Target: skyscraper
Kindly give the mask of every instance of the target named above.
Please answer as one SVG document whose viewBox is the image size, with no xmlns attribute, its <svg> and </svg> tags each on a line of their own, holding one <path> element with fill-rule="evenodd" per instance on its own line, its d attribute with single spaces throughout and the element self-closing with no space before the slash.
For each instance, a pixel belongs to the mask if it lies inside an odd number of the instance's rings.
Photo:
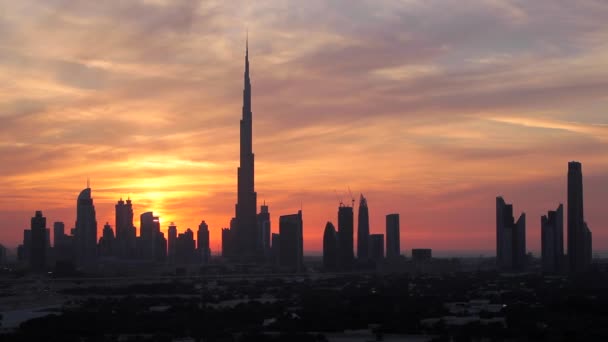
<svg viewBox="0 0 608 342">
<path fill-rule="evenodd" d="M 204 220 L 203 220 L 198 227 L 197 236 L 197 250 L 199 258 L 199 261 L 205 263 L 209 262 L 210 256 L 209 232 L 208 226 Z"/>
<path fill-rule="evenodd" d="M 563 249 L 563 206 L 561 203 L 555 211 L 549 211 L 547 215 L 541 217 L 541 244 L 542 266 L 543 271 L 551 273 L 559 271 L 562 269 L 562 262 L 564 254 Z"/>
<path fill-rule="evenodd" d="M 336 231 L 334 226 L 331 222 L 327 222 L 324 232 L 323 243 L 323 262 L 324 270 L 329 271 L 333 271 L 337 270 L 338 258 L 338 243 Z"/>
<path fill-rule="evenodd" d="M 358 216 L 358 222 L 357 245 L 357 255 L 358 259 L 364 260 L 368 258 L 369 254 L 369 235 L 370 237 L 369 228 L 369 214 L 368 210 L 367 201 L 365 197 L 361 193 L 360 198 Z"/>
<path fill-rule="evenodd" d="M 568 253 L 569 267 L 571 272 L 579 272 L 587 270 L 591 263 L 592 245 L 591 233 L 584 218 L 582 164 L 574 161 L 568 163 L 568 243 Z"/>
<path fill-rule="evenodd" d="M 189 227 L 184 233 L 180 233 L 177 238 L 176 245 L 176 258 L 178 263 L 185 264 L 192 263 L 198 261 L 196 255 L 196 251 L 194 238 L 194 234 Z"/>
<path fill-rule="evenodd" d="M 100 256 L 109 257 L 115 255 L 115 237 L 114 232 L 108 222 L 105 223 L 102 233 L 102 237 L 100 238 L 99 245 L 99 252 Z"/>
<path fill-rule="evenodd" d="M 526 226 L 525 213 L 522 213 L 516 223 L 513 214 L 513 208 L 512 204 L 507 204 L 502 197 L 496 197 L 496 214 L 497 246 L 497 267 L 502 270 L 523 270 L 525 266 L 526 256 L 525 234 Z"/>
<path fill-rule="evenodd" d="M 75 228 L 75 237 L 77 262 L 82 265 L 91 266 L 94 264 L 97 253 L 97 225 L 95 209 L 91 195 L 91 188 L 87 186 L 88 187 L 80 192 L 77 201 L 77 216 Z"/>
<path fill-rule="evenodd" d="M 248 42 L 246 48 L 244 82 L 242 116 L 240 123 L 240 165 L 238 169 L 238 197 L 236 207 L 234 241 L 236 244 L 236 253 L 239 254 L 232 257 L 245 261 L 250 261 L 258 256 L 256 252 L 257 238 L 256 240 L 257 222 L 256 212 L 257 204 L 257 195 L 254 189 L 254 156 L 252 148 L 252 122 L 251 99 L 251 88 L 249 72 L 248 47 Z"/>
<path fill-rule="evenodd" d="M 376 262 L 382 261 L 384 258 L 384 235 L 382 234 L 371 234 L 370 237 L 370 256 L 369 254 L 370 259 Z"/>
<path fill-rule="evenodd" d="M 168 258 L 169 262 L 173 263 L 176 262 L 176 254 L 177 232 L 177 228 L 176 226 L 172 221 L 168 228 L 168 244 L 167 242 L 168 248 Z"/>
<path fill-rule="evenodd" d="M 400 257 L 400 229 L 399 214 L 386 214 L 386 255 L 387 259 L 394 259 Z"/>
<path fill-rule="evenodd" d="M 159 217 L 154 216 L 153 212 L 146 212 L 140 215 L 140 245 L 139 247 L 143 258 L 149 260 L 162 259 L 163 254 L 166 256 L 166 249 L 163 253 L 162 246 L 164 237 L 160 231 L 160 222 Z"/>
<path fill-rule="evenodd" d="M 353 267 L 354 255 L 353 236 L 354 232 L 353 227 L 353 207 L 348 207 L 341 203 L 339 207 L 338 214 L 338 258 L 339 268 L 343 270 L 349 270 Z"/>
<path fill-rule="evenodd" d="M 271 226 L 270 215 L 268 206 L 264 203 L 261 207 L 260 212 L 257 217 L 257 232 L 258 250 L 266 259 L 269 255 L 270 251 L 270 242 Z"/>
<path fill-rule="evenodd" d="M 119 257 L 133 257 L 135 252 L 136 234 L 136 229 L 133 223 L 133 217 L 134 217 L 131 199 L 127 199 L 126 203 L 121 198 L 115 206 L 115 221 L 117 250 Z"/>
<path fill-rule="evenodd" d="M 296 214 L 280 216 L 279 221 L 279 237 L 280 241 L 279 246 L 279 255 L 280 265 L 283 267 L 287 267 L 295 271 L 301 271 L 303 264 L 303 227 L 302 212 L 301 210 Z"/>
<path fill-rule="evenodd" d="M 44 271 L 46 267 L 46 239 L 47 241 L 46 232 L 46 218 L 43 216 L 41 211 L 36 211 L 35 216 L 31 218 L 31 250 L 30 265 L 33 270 L 38 271 Z"/>
</svg>

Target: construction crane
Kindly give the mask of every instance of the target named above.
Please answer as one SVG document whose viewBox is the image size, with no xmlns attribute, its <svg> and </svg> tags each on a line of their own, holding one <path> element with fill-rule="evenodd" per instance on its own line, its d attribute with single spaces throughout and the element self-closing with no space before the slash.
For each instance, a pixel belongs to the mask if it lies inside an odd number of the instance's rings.
<svg viewBox="0 0 608 342">
<path fill-rule="evenodd" d="M 343 202 L 339 195 L 338 196 L 337 190 L 334 189 L 334 192 L 336 196 L 336 198 L 339 203 L 340 208 L 342 205 L 343 207 Z"/>
<path fill-rule="evenodd" d="M 350 187 L 349 185 L 348 188 L 349 194 L 351 198 L 351 204 L 354 209 L 355 199 L 352 194 Z"/>
</svg>

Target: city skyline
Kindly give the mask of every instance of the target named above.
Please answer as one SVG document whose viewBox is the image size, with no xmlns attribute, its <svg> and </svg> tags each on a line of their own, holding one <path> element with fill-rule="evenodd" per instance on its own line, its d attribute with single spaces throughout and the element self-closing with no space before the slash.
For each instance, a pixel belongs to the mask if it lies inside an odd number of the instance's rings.
<svg viewBox="0 0 608 342">
<path fill-rule="evenodd" d="M 307 4 L 303 13 L 271 1 L 293 18 L 293 27 L 283 35 L 270 29 L 277 23 L 289 29 L 289 24 L 265 15 L 258 21 L 246 20 L 250 33 L 255 116 L 253 145 L 256 153 L 256 187 L 259 203 L 265 202 L 270 207 L 272 232 L 277 232 L 279 217 L 304 209 L 304 247 L 307 252 L 321 252 L 325 222 L 337 223 L 338 196 L 346 203 L 350 202 L 349 187 L 369 200 L 370 233 L 383 233 L 386 214 L 400 213 L 402 252 L 423 246 L 437 250 L 493 251 L 495 243 L 494 197 L 501 195 L 531 218 L 526 229 L 527 250 L 540 251 L 540 216 L 557 203 L 567 203 L 564 164 L 575 159 L 585 164 L 585 219 L 593 230 L 593 250 L 608 249 L 607 214 L 601 205 L 608 194 L 607 122 L 601 93 L 606 91 L 602 58 L 608 50 L 600 38 L 607 31 L 598 26 L 603 6 L 590 1 L 570 13 L 543 1 L 533 5 L 497 6 L 508 2 L 466 2 L 473 25 L 486 14 L 498 20 L 492 35 L 508 37 L 530 32 L 529 44 L 558 38 L 538 30 L 539 10 L 553 8 L 553 15 L 581 19 L 585 13 L 595 13 L 583 28 L 572 22 L 569 27 L 580 34 L 563 37 L 572 51 L 510 47 L 506 52 L 489 49 L 478 55 L 472 52 L 488 42 L 479 34 L 444 49 L 439 38 L 426 35 L 418 22 L 394 19 L 388 12 L 395 11 L 405 17 L 429 14 L 446 31 L 459 21 L 442 22 L 435 4 L 398 7 L 389 0 L 367 15 L 362 4 L 347 8 L 348 16 L 371 16 L 367 33 L 337 25 L 345 18 L 329 5 L 330 19 L 309 37 L 305 37 L 306 21 L 324 8 L 318 3 Z M 185 5 L 138 3 L 119 10 L 141 12 L 143 24 L 121 27 L 132 38 L 145 33 L 145 21 L 167 24 L 157 31 L 161 45 L 106 40 L 99 43 L 109 51 L 95 50 L 86 54 L 73 26 L 86 25 L 86 36 L 94 37 L 106 24 L 102 18 L 113 10 L 101 4 L 55 7 L 27 2 L 9 6 L 9 12 L 31 10 L 33 18 L 47 17 L 41 25 L 61 24 L 46 34 L 49 42 L 71 42 L 51 49 L 43 57 L 36 46 L 45 36 L 31 33 L 31 22 L 16 23 L 7 18 L 7 42 L 21 37 L 24 44 L 8 48 L 0 68 L 19 82 L 1 92 L 7 96 L 1 107 L 6 124 L 0 136 L 0 152 L 3 162 L 0 192 L 0 243 L 16 247 L 35 210 L 42 210 L 48 222 L 63 221 L 68 232 L 76 220 L 74 203 L 87 178 L 91 177 L 99 237 L 106 221 L 113 226 L 116 200 L 130 196 L 136 217 L 147 211 L 159 216 L 165 237 L 170 222 L 175 222 L 179 231 L 195 230 L 203 219 L 208 223 L 212 250 L 216 253 L 221 242 L 221 228 L 228 227 L 234 212 L 238 152 L 238 124 L 241 102 L 244 28 L 227 26 L 232 15 L 250 18 L 263 9 L 250 4 L 237 11 L 232 3 L 211 12 L 220 21 L 202 25 L 197 20 L 202 14 Z M 155 52 L 166 46 L 175 56 L 145 56 L 145 52 Z M 374 54 L 360 44 L 382 38 Z M 596 49 L 577 50 L 578 44 L 597 44 Z M 77 14 L 92 21 L 70 21 Z M 363 92 L 361 100 L 343 96 Z M 91 20 L 93 10 L 99 10 L 100 20 Z M 405 62 L 392 60 L 391 53 L 404 58 Z M 467 82 L 473 90 L 456 90 Z M 344 53 L 354 59 L 342 65 Z M 422 37 L 408 40 L 407 33 Z M 405 37 L 395 33 L 402 27 Z"/>
</svg>

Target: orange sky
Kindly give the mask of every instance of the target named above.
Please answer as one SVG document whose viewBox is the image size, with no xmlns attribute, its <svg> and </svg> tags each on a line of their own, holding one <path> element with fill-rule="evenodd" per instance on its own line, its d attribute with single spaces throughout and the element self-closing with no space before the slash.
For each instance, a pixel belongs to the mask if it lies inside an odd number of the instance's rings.
<svg viewBox="0 0 608 342">
<path fill-rule="evenodd" d="M 76 197 L 90 176 L 100 232 L 106 220 L 113 224 L 113 204 L 121 197 L 131 196 L 137 215 L 150 210 L 160 216 L 163 229 L 173 220 L 180 230 L 195 229 L 203 218 L 210 225 L 212 250 L 217 253 L 221 230 L 234 214 L 245 31 L 249 30 L 253 94 L 254 146 L 258 199 L 269 204 L 275 232 L 279 216 L 303 208 L 305 249 L 310 253 L 320 250 L 326 220 L 336 223 L 338 199 L 349 202 L 348 187 L 356 198 L 362 191 L 369 200 L 372 233 L 384 232 L 384 216 L 395 211 L 401 214 L 403 251 L 422 246 L 445 251 L 468 251 L 493 254 L 495 243 L 495 196 L 501 195 L 527 216 L 528 250 L 539 250 L 540 216 L 565 201 L 567 162 L 574 159 L 583 162 L 586 218 L 594 236 L 594 250 L 608 249 L 608 213 L 603 206 L 608 194 L 608 22 L 608 4 L 594 0 L 558 4 L 552 1 L 464 0 L 455 5 L 433 0 L 291 1 L 164 1 L 160 0 L 108 1 L 27 0 L 0 4 L 0 243 L 16 247 L 35 210 L 42 210 L 49 222 L 64 220 L 68 229 L 74 225 Z"/>
</svg>

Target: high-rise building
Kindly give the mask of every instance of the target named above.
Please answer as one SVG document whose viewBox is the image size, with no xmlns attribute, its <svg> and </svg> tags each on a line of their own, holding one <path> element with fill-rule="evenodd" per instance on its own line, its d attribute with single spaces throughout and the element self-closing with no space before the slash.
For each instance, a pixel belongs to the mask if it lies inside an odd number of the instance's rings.
<svg viewBox="0 0 608 342">
<path fill-rule="evenodd" d="M 35 216 L 31 218 L 31 250 L 30 265 L 33 270 L 38 271 L 44 271 L 46 267 L 47 257 L 46 251 L 47 247 L 46 224 L 46 218 L 43 216 L 41 211 L 36 211 Z"/>
<path fill-rule="evenodd" d="M 343 270 L 350 270 L 353 266 L 354 256 L 353 233 L 354 235 L 353 224 L 353 207 L 350 207 L 340 204 L 338 212 L 338 258 L 339 268 Z"/>
<path fill-rule="evenodd" d="M 177 235 L 177 228 L 176 226 L 172 221 L 168 228 L 168 256 L 169 262 L 174 263 L 176 262 L 176 255 L 177 249 L 176 251 Z"/>
<path fill-rule="evenodd" d="M 54 243 L 54 247 L 58 247 L 64 244 L 65 236 L 65 226 L 63 222 L 54 222 L 53 227 Z"/>
<path fill-rule="evenodd" d="M 97 225 L 95 209 L 91 195 L 91 188 L 87 186 L 88 187 L 80 192 L 77 201 L 77 215 L 75 227 L 75 238 L 77 262 L 82 265 L 87 266 L 93 266 L 95 262 L 97 254 Z"/>
<path fill-rule="evenodd" d="M 276 233 L 272 233 L 271 236 L 271 243 L 272 241 L 271 248 L 271 259 L 274 265 L 280 265 L 280 234 Z"/>
<path fill-rule="evenodd" d="M 162 261 L 166 256 L 166 240 L 160 230 L 160 219 L 151 212 L 146 212 L 140 215 L 140 250 L 144 259 Z M 164 250 L 162 249 L 164 244 Z"/>
<path fill-rule="evenodd" d="M 337 234 L 334 226 L 331 222 L 327 222 L 324 232 L 323 243 L 323 262 L 324 270 L 329 271 L 334 271 L 338 269 L 338 245 Z"/>
<path fill-rule="evenodd" d="M 542 268 L 544 272 L 552 273 L 560 271 L 563 267 L 562 262 L 564 257 L 563 246 L 563 206 L 561 203 L 555 211 L 549 211 L 547 215 L 541 217 L 541 244 Z"/>
<path fill-rule="evenodd" d="M 382 261 L 384 258 L 384 235 L 382 234 L 371 234 L 369 239 L 370 245 L 370 253 L 369 255 L 370 259 L 376 262 Z"/>
<path fill-rule="evenodd" d="M 125 258 L 134 257 L 135 253 L 136 235 L 136 229 L 133 223 L 133 219 L 134 217 L 132 203 L 129 197 L 126 202 L 121 198 L 115 206 L 115 219 L 116 237 L 117 251 L 119 256 Z"/>
<path fill-rule="evenodd" d="M 301 210 L 296 214 L 280 216 L 279 221 L 280 251 L 279 253 L 280 265 L 295 271 L 301 271 L 303 264 L 303 227 L 302 212 Z"/>
<path fill-rule="evenodd" d="M 204 220 L 200 224 L 198 228 L 197 235 L 197 249 L 199 257 L 199 261 L 204 263 L 208 263 L 210 258 L 210 250 L 209 235 L 209 231 L 208 226 Z"/>
<path fill-rule="evenodd" d="M 270 247 L 271 221 L 268 206 L 264 203 L 261 207 L 260 212 L 257 217 L 257 233 L 258 249 L 261 255 L 265 258 L 269 257 Z"/>
<path fill-rule="evenodd" d="M 184 233 L 180 233 L 177 238 L 176 245 L 176 254 L 177 262 L 181 264 L 193 263 L 197 261 L 194 234 L 192 230 L 189 227 Z"/>
<path fill-rule="evenodd" d="M 501 270 L 522 270 L 525 268 L 526 256 L 525 231 L 526 230 L 525 213 L 522 213 L 516 223 L 513 214 L 513 208 L 512 204 L 507 204 L 502 197 L 496 197 L 496 218 L 497 240 L 497 267 Z"/>
<path fill-rule="evenodd" d="M 248 43 L 246 49 L 242 114 L 242 118 L 240 122 L 240 165 L 238 169 L 238 196 L 237 203 L 235 207 L 235 229 L 233 235 L 236 246 L 234 258 L 244 261 L 250 261 L 258 259 L 256 234 L 257 228 L 257 217 L 256 212 L 257 204 L 257 195 L 254 188 L 254 156 L 252 148 L 252 122 L 251 99 L 251 86 L 249 72 Z"/>
<path fill-rule="evenodd" d="M 432 259 L 432 249 L 424 248 L 414 248 L 416 249 L 412 249 L 412 261 L 416 262 L 420 262 L 429 261 Z"/>
<path fill-rule="evenodd" d="M 400 229 L 399 214 L 386 214 L 386 255 L 387 259 L 394 259 L 399 257 L 401 253 L 400 248 Z"/>
<path fill-rule="evenodd" d="M 361 260 L 366 260 L 369 256 L 369 238 L 370 234 L 369 229 L 369 215 L 367 201 L 365 197 L 361 193 L 360 198 L 358 216 L 357 248 L 357 258 Z"/>
<path fill-rule="evenodd" d="M 234 254 L 234 250 L 233 246 L 235 245 L 234 240 L 233 234 L 233 230 L 229 228 L 222 228 L 222 257 L 227 258 L 231 258 Z"/>
<path fill-rule="evenodd" d="M 99 242 L 99 255 L 106 257 L 115 256 L 115 238 L 114 231 L 107 221 L 103 229 L 102 236 Z"/>
<path fill-rule="evenodd" d="M 584 218 L 582 164 L 574 161 L 568 164 L 568 237 L 568 250 L 569 270 L 572 272 L 579 272 L 587 270 L 591 264 L 592 244 L 591 233 Z"/>
</svg>

